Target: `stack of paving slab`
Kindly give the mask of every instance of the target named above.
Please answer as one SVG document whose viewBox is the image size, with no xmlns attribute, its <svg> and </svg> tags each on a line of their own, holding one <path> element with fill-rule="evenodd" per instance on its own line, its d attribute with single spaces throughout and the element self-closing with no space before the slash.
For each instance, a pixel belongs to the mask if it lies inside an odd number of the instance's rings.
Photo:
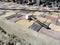
<svg viewBox="0 0 60 45">
<path fill-rule="evenodd" d="M 31 11 L 17 10 L 0 10 L 0 27 L 1 27 L 7 32 L 11 34 L 14 34 L 26 40 L 32 44 L 30 45 L 60 45 L 60 13 L 58 12 L 45 12 L 33 11 L 35 12 Z M 14 8 L 16 9 L 20 8 L 18 9 L 24 8 L 25 10 L 25 8 L 29 10 L 33 10 L 38 9 L 36 5 L 35 7 L 33 6 L 25 6 L 18 4 L 10 2 L 11 3 L 1 2 L 0 4 L 0 8 L 7 8 L 11 9 L 9 8 L 14 9 Z M 52 29 L 47 29 L 36 23 L 34 22 L 36 21 L 31 20 L 33 21 L 23 20 L 20 19 L 21 15 L 25 15 L 29 14 L 29 13 L 33 15 L 41 22 L 45 24 L 51 28 Z"/>
</svg>

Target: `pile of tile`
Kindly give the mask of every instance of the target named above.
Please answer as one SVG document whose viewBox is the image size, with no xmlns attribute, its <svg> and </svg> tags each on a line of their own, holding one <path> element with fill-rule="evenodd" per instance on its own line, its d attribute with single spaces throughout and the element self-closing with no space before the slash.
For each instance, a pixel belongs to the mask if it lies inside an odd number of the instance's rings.
<svg viewBox="0 0 60 45">
<path fill-rule="evenodd" d="M 3 16 L 0 16 L 2 18 L 3 17 L 7 19 L 5 20 L 8 20 L 22 26 L 28 29 L 31 29 L 38 32 L 38 33 L 42 33 L 43 34 L 51 37 L 56 39 L 60 40 L 60 13 L 58 12 L 45 12 L 33 11 L 35 12 L 31 11 L 19 10 L 0 10 L 1 11 L 0 14 L 1 15 Z M 34 10 L 39 8 L 36 6 L 27 6 L 23 5 L 25 6 L 17 4 L 11 2 L 9 3 L 2 2 L 0 5 L 0 8 L 6 8 L 6 9 L 8 8 L 15 9 L 13 8 L 18 9 L 24 8 L 22 9 Z M 38 24 L 34 21 L 32 20 L 33 21 L 24 20 L 20 19 L 23 18 L 20 16 L 25 15 L 30 14 L 28 13 L 32 13 L 32 15 L 34 15 L 38 20 L 51 28 L 52 29 L 47 29 Z M 1 6 L 1 4 L 2 4 L 2 5 Z"/>
</svg>

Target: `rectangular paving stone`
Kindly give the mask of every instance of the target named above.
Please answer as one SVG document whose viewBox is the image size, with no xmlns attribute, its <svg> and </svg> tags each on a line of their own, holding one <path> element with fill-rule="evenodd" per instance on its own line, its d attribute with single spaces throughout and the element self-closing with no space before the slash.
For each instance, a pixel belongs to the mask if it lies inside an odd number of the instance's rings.
<svg viewBox="0 0 60 45">
<path fill-rule="evenodd" d="M 28 28 L 35 22 L 33 21 L 24 20 L 20 20 L 16 22 L 16 24 L 21 25 L 26 28 Z"/>
<path fill-rule="evenodd" d="M 57 15 L 51 15 L 51 17 L 58 18 L 60 17 Z"/>
<path fill-rule="evenodd" d="M 43 27 L 43 28 L 40 29 L 39 33 L 43 33 L 43 34 L 51 37 L 55 39 L 60 40 L 60 32 L 57 32 L 50 29 L 47 29 Z"/>
<path fill-rule="evenodd" d="M 50 16 L 48 16 L 44 17 L 52 21 L 51 22 L 51 23 L 56 24 L 58 19 Z"/>
<path fill-rule="evenodd" d="M 54 24 L 50 24 L 49 27 L 53 30 L 59 32 L 60 32 L 60 26 Z"/>
<path fill-rule="evenodd" d="M 60 26 L 60 22 L 57 22 L 56 25 Z"/>
<path fill-rule="evenodd" d="M 36 23 L 33 23 L 29 28 L 33 29 L 33 30 L 38 32 L 41 28 L 42 26 Z"/>
</svg>

